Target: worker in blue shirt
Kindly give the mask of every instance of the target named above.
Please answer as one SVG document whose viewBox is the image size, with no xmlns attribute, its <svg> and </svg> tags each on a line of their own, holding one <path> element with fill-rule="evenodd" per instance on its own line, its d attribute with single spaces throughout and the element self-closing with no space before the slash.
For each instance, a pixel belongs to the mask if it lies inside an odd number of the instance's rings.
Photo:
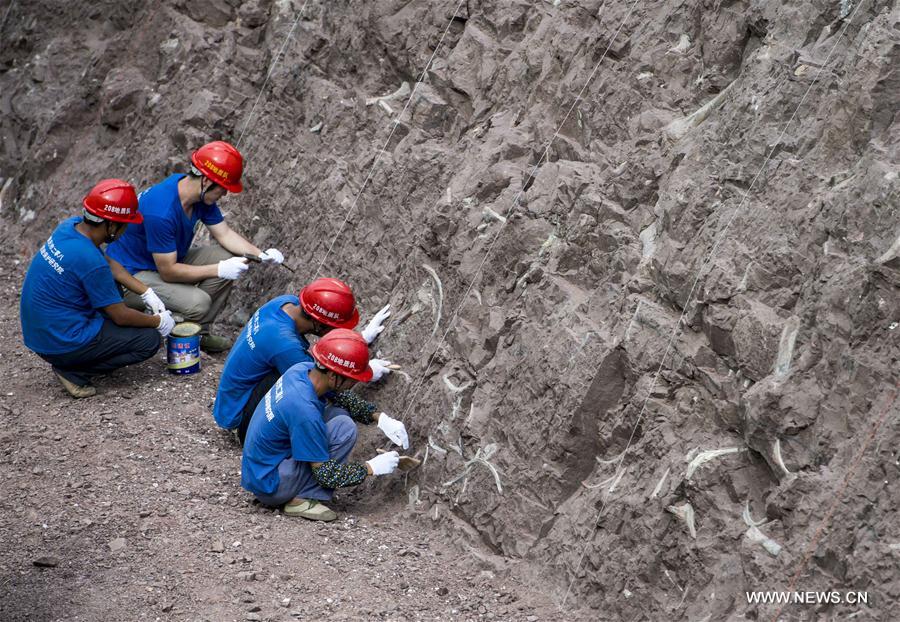
<svg viewBox="0 0 900 622">
<path fill-rule="evenodd" d="M 314 361 L 295 364 L 281 376 L 257 406 L 248 429 L 242 457 L 242 486 L 264 504 L 270 506 L 284 506 L 285 515 L 325 521 L 334 520 L 338 515 L 323 503 L 331 499 L 336 488 L 357 485 L 370 475 L 387 475 L 398 467 L 399 457 L 396 451 L 380 454 L 364 463 L 346 462 L 357 440 L 356 425 L 344 410 L 326 404 L 322 397 L 329 392 L 349 390 L 357 381 L 368 382 L 372 377 L 367 343 L 360 334 L 346 329 L 335 329 L 317 341 L 310 351 Z M 405 449 L 410 445 L 402 423 L 393 419 L 394 426 L 388 435 L 391 440 Z M 379 418 L 388 416 L 381 412 Z"/>
<path fill-rule="evenodd" d="M 201 147 L 191 155 L 191 173 L 187 175 L 175 174 L 145 191 L 139 197 L 143 224 L 132 227 L 108 249 L 109 256 L 118 261 L 140 281 L 152 287 L 170 310 L 201 326 L 200 347 L 209 353 L 229 350 L 233 342 L 228 338 L 211 334 L 210 327 L 225 304 L 233 284 L 249 267 L 243 253 L 258 256 L 264 263 L 283 263 L 284 256 L 275 248 L 263 252 L 228 226 L 216 202 L 229 192 L 240 193 L 243 188 L 241 181 L 243 158 L 236 148 L 224 141 L 216 141 Z M 191 249 L 195 227 L 200 222 L 206 225 L 215 244 Z M 140 299 L 126 294 L 126 304 L 140 309 Z"/>
<path fill-rule="evenodd" d="M 240 442 L 244 440 L 251 416 L 262 397 L 286 370 L 299 362 L 312 362 L 306 335 L 322 336 L 336 328 L 354 329 L 360 317 L 352 290 L 344 283 L 334 278 L 320 278 L 300 290 L 299 296 L 285 295 L 277 297 L 263 305 L 253 314 L 230 351 L 221 375 L 213 411 L 214 420 L 221 428 L 237 431 Z M 350 391 L 332 396 L 332 401 L 350 411 L 358 421 L 369 423 L 375 406 Z M 383 329 L 383 323 L 390 314 L 390 305 L 386 305 L 361 332 L 367 343 L 371 343 Z M 373 359 L 369 362 L 375 382 L 389 371 L 390 360 Z"/>
<path fill-rule="evenodd" d="M 175 325 L 171 314 L 153 290 L 133 277 L 117 262 L 105 256 L 100 246 L 117 238 L 130 223 L 139 223 L 138 201 L 133 187 L 125 181 L 110 178 L 97 184 L 83 200 L 83 216 L 66 219 L 54 231 L 31 261 L 23 285 L 20 303 L 20 315 L 25 345 L 52 365 L 52 369 L 69 394 L 77 398 L 89 397 L 96 394 L 91 377 L 148 359 L 159 349 L 161 335 L 166 337 Z M 139 295 L 152 314 L 143 314 L 124 305 L 117 282 Z"/>
</svg>

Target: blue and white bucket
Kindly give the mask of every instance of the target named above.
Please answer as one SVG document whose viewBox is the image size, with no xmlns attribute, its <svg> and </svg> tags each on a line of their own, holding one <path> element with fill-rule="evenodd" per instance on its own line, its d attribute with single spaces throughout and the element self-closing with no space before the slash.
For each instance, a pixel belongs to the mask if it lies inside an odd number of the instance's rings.
<svg viewBox="0 0 900 622">
<path fill-rule="evenodd" d="M 201 326 L 195 323 L 185 322 L 176 325 L 167 339 L 167 367 L 169 372 L 175 374 L 191 374 L 199 372 L 201 367 L 200 354 L 200 334 Z"/>
</svg>

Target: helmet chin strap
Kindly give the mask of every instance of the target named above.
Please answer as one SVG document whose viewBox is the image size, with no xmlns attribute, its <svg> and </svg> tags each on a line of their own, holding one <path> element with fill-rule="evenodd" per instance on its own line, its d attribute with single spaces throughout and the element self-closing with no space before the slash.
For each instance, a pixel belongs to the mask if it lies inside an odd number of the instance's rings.
<svg viewBox="0 0 900 622">
<path fill-rule="evenodd" d="M 205 203 L 205 197 L 206 193 L 214 189 L 219 185 L 215 181 L 211 180 L 204 176 L 201 176 L 201 191 L 199 197 L 199 201 Z M 204 188 L 204 181 L 208 181 L 209 185 Z"/>
<path fill-rule="evenodd" d="M 118 234 L 110 233 L 110 229 L 111 221 L 107 220 L 105 221 L 106 235 L 106 243 L 108 244 L 114 242 Z"/>
<path fill-rule="evenodd" d="M 200 187 L 201 189 L 199 197 L 199 201 L 205 203 L 204 199 L 206 193 L 209 188 L 204 188 L 204 181 L 207 180 L 205 176 L 200 176 Z"/>
</svg>

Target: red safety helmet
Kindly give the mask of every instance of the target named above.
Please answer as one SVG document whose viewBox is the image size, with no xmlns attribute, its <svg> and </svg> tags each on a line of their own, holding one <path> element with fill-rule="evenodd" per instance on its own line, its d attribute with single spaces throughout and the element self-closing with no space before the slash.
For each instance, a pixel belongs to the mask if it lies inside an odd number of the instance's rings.
<svg viewBox="0 0 900 622">
<path fill-rule="evenodd" d="M 195 168 L 208 178 L 228 191 L 234 193 L 242 193 L 243 187 L 240 181 L 243 167 L 243 157 L 235 147 L 225 141 L 213 141 L 199 148 L 191 155 L 191 160 Z"/>
<path fill-rule="evenodd" d="M 91 215 L 110 221 L 132 224 L 140 224 L 143 220 L 142 214 L 138 210 L 138 198 L 132 185 L 125 181 L 118 179 L 105 179 L 96 184 L 83 199 L 83 208 Z"/>
<path fill-rule="evenodd" d="M 301 306 L 306 313 L 317 321 L 334 328 L 352 329 L 358 324 L 359 314 L 355 304 L 355 299 L 349 286 L 339 280 L 331 278 L 320 278 L 305 286 L 301 291 L 299 295 Z"/>
<path fill-rule="evenodd" d="M 322 366 L 343 376 L 362 382 L 368 382 L 373 376 L 373 372 L 369 365 L 369 352 L 368 345 L 364 339 L 359 333 L 346 329 L 335 329 L 318 340 L 311 349 L 311 353 L 316 362 Z"/>
</svg>

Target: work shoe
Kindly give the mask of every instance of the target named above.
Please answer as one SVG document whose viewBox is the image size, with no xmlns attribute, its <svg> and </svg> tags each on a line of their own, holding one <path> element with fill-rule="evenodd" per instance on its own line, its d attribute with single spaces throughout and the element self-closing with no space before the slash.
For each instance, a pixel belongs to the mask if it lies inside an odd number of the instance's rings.
<svg viewBox="0 0 900 622">
<path fill-rule="evenodd" d="M 233 341 L 225 337 L 208 334 L 201 335 L 200 344 L 200 348 L 207 353 L 217 353 L 229 350 L 233 346 Z"/>
<path fill-rule="evenodd" d="M 301 517 L 312 520 L 318 520 L 327 522 L 335 520 L 338 514 L 317 500 L 308 500 L 296 498 L 287 503 L 284 508 L 284 513 L 286 516 Z"/>
<path fill-rule="evenodd" d="M 86 398 L 96 395 L 96 388 L 91 385 L 87 385 L 83 386 L 75 384 L 67 379 L 59 373 L 54 372 L 60 382 L 69 394 L 74 398 Z"/>
</svg>

